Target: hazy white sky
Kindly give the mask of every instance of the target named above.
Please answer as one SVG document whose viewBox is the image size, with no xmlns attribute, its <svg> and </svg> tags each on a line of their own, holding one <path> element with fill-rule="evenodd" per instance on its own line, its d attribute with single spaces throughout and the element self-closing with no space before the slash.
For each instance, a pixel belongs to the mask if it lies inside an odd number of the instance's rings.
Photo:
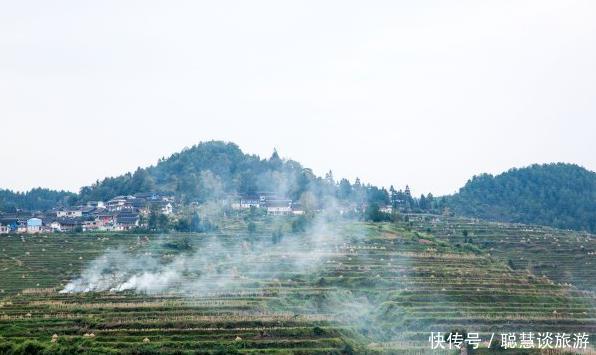
<svg viewBox="0 0 596 355">
<path fill-rule="evenodd" d="M 275 146 L 281 155 L 299 161 L 320 174 L 331 168 L 336 177 L 357 178 L 380 185 L 413 186 L 414 192 L 453 193 L 472 175 L 483 172 L 497 173 L 514 166 L 557 161 L 573 162 L 594 170 L 596 165 L 596 1 L 316 1 L 75 1 L 0 1 L 0 188 L 23 190 L 38 186 L 74 190 L 103 178 L 155 163 L 157 159 L 202 141 L 216 139 L 236 142 L 244 151 L 268 157 Z"/>
</svg>

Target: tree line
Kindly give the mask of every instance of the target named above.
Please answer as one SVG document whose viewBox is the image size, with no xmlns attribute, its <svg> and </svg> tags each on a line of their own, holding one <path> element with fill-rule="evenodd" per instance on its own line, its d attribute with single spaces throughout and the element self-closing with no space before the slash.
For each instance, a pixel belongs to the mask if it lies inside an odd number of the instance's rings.
<svg viewBox="0 0 596 355">
<path fill-rule="evenodd" d="M 525 168 L 513 169 L 496 176 L 485 174 L 472 177 L 458 193 L 447 198 L 447 206 L 455 213 L 484 219 L 500 221 L 553 226 L 558 228 L 582 230 L 596 232 L 596 173 L 574 164 L 553 163 L 540 165 L 535 164 Z"/>
</svg>

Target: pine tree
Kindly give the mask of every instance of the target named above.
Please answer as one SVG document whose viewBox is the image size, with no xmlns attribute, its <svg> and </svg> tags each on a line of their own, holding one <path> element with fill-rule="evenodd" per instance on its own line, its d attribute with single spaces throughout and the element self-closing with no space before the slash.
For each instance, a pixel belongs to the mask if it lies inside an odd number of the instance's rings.
<svg viewBox="0 0 596 355">
<path fill-rule="evenodd" d="M 390 195 L 390 199 L 391 205 L 393 209 L 397 209 L 398 205 L 398 193 L 393 186 L 394 185 L 391 185 L 389 191 Z"/>
</svg>

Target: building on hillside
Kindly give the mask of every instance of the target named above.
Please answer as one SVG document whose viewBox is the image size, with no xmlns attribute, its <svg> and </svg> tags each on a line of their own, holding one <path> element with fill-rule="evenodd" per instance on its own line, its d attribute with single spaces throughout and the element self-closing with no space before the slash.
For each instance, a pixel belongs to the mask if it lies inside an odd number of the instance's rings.
<svg viewBox="0 0 596 355">
<path fill-rule="evenodd" d="M 269 200 L 271 201 L 267 201 L 267 214 L 272 215 L 287 215 L 292 214 L 292 201 L 290 200 Z"/>
<path fill-rule="evenodd" d="M 11 232 L 11 228 L 8 226 L 0 224 L 0 234 L 7 234 Z"/>
<path fill-rule="evenodd" d="M 0 218 L 0 224 L 8 228 L 10 232 L 15 232 L 17 229 L 19 225 L 19 220 L 18 218 L 8 217 L 2 217 L 4 218 Z"/>
<path fill-rule="evenodd" d="M 172 203 L 164 200 L 148 200 L 147 202 L 147 206 L 145 214 L 149 214 L 154 209 L 160 213 L 164 214 L 165 215 L 171 215 L 173 212 L 173 207 Z"/>
<path fill-rule="evenodd" d="M 87 218 L 88 218 L 97 212 L 97 208 L 93 207 L 84 207 L 81 209 L 82 215 L 82 217 Z"/>
<path fill-rule="evenodd" d="M 163 214 L 168 215 L 172 215 L 173 213 L 173 207 L 172 203 L 168 202 L 166 202 L 166 203 L 162 205 L 161 210 Z"/>
<path fill-rule="evenodd" d="M 105 208 L 105 203 L 102 201 L 88 201 L 86 205 L 86 207 L 89 207 L 97 209 L 101 209 Z"/>
<path fill-rule="evenodd" d="M 231 205 L 231 208 L 236 210 L 249 209 L 252 207 L 259 208 L 261 207 L 261 201 L 259 197 L 257 196 L 242 196 L 244 197 L 236 198 L 234 199 Z"/>
<path fill-rule="evenodd" d="M 56 220 L 49 223 L 49 228 L 51 232 L 62 232 L 62 227 L 60 222 Z"/>
<path fill-rule="evenodd" d="M 257 195 L 260 202 L 263 206 L 267 201 L 277 200 L 280 200 L 281 198 L 274 192 L 258 192 Z"/>
<path fill-rule="evenodd" d="M 59 218 L 79 218 L 83 216 L 83 209 L 81 208 L 73 208 L 71 209 L 61 209 L 56 211 L 56 217 Z"/>
<path fill-rule="evenodd" d="M 303 215 L 305 212 L 300 203 L 296 202 L 297 203 L 292 202 L 291 205 L 292 214 L 295 215 Z"/>
<path fill-rule="evenodd" d="M 133 204 L 132 200 L 136 198 L 132 196 L 117 196 L 112 199 L 108 201 L 107 200 L 106 207 L 109 211 L 120 211 L 127 208 L 132 208 Z"/>
<path fill-rule="evenodd" d="M 26 225 L 26 229 L 27 233 L 38 233 L 42 231 L 42 220 L 39 218 L 35 218 L 35 217 L 27 220 Z"/>
<path fill-rule="evenodd" d="M 147 200 L 143 198 L 135 197 L 134 199 L 130 200 L 130 205 L 134 208 L 140 210 L 148 210 L 148 202 Z"/>
<path fill-rule="evenodd" d="M 61 231 L 64 232 L 71 232 L 76 231 L 80 228 L 82 228 L 82 223 L 80 219 L 68 218 L 61 218 L 56 221 L 56 223 L 59 223 Z"/>
<path fill-rule="evenodd" d="M 393 211 L 393 209 L 391 205 L 384 205 L 379 207 L 379 211 L 383 213 L 391 214 Z"/>
<path fill-rule="evenodd" d="M 100 220 L 94 219 L 88 219 L 83 221 L 82 222 L 82 229 L 84 232 L 89 231 L 94 231 L 105 230 L 105 228 L 103 224 Z"/>
<path fill-rule="evenodd" d="M 139 214 L 132 212 L 120 212 L 116 217 L 116 221 L 115 230 L 130 230 L 139 227 L 140 221 Z"/>
<path fill-rule="evenodd" d="M 107 212 L 95 213 L 94 217 L 98 224 L 100 224 L 105 227 L 112 226 L 115 224 L 115 215 L 106 211 Z"/>
<path fill-rule="evenodd" d="M 157 201 L 172 202 L 173 198 L 170 196 L 163 195 L 162 193 L 156 192 L 145 192 L 143 193 L 138 193 L 134 194 L 134 197 L 144 199 L 148 201 Z"/>
</svg>

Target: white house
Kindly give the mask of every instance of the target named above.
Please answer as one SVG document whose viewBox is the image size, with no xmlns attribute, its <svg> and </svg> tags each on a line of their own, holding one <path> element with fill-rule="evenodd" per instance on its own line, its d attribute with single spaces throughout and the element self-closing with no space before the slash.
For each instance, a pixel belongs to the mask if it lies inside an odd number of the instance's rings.
<svg viewBox="0 0 596 355">
<path fill-rule="evenodd" d="M 42 220 L 38 218 L 31 218 L 27 220 L 27 233 L 37 233 L 41 232 L 42 226 Z"/>
<path fill-rule="evenodd" d="M 86 205 L 87 207 L 91 207 L 100 209 L 105 208 L 105 203 L 102 201 L 88 201 Z"/>
<path fill-rule="evenodd" d="M 56 217 L 61 218 L 75 218 L 82 217 L 83 211 L 80 209 L 61 209 L 56 212 Z"/>
<path fill-rule="evenodd" d="M 132 202 L 131 201 L 135 198 L 132 196 L 117 196 L 110 200 L 106 203 L 106 206 L 109 211 L 119 211 L 123 210 L 127 206 L 131 206 Z"/>
<path fill-rule="evenodd" d="M 166 215 L 171 215 L 173 212 L 173 207 L 171 203 L 169 202 L 168 202 L 164 204 L 161 209 L 162 213 Z"/>
<path fill-rule="evenodd" d="M 6 234 L 10 233 L 10 227 L 8 226 L 0 225 L 0 234 Z"/>
<path fill-rule="evenodd" d="M 238 210 L 245 209 L 250 209 L 251 207 L 260 208 L 261 206 L 261 201 L 257 198 L 243 198 L 238 200 L 238 201 L 231 204 L 232 209 Z"/>
<path fill-rule="evenodd" d="M 380 212 L 391 214 L 393 211 L 393 209 L 391 205 L 383 205 L 385 206 L 381 206 L 379 209 Z"/>
<path fill-rule="evenodd" d="M 290 200 L 273 200 L 267 202 L 267 213 L 270 215 L 287 215 L 292 214 L 292 206 L 291 208 L 292 201 Z"/>
<path fill-rule="evenodd" d="M 54 221 L 50 223 L 50 229 L 54 232 L 61 232 L 62 230 L 62 228 L 60 222 L 56 221 Z"/>
</svg>

